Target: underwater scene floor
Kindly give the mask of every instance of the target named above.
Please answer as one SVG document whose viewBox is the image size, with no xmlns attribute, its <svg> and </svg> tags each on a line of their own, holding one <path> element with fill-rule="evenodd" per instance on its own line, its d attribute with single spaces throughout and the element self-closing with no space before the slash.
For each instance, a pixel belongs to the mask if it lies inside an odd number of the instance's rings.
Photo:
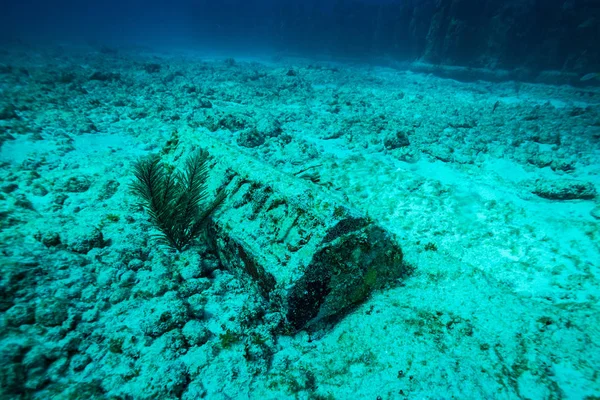
<svg viewBox="0 0 600 400">
<path fill-rule="evenodd" d="M 38 48 L 21 46 L 0 48 L 0 265 L 0 399 L 600 399 L 600 123 L 600 89 L 513 82 L 464 82 L 368 64 L 286 57 L 226 58 L 191 52 L 158 52 L 143 48 L 122 49 L 57 46 Z M 210 138 L 264 165 L 264 172 L 293 178 L 364 214 L 397 237 L 411 274 L 374 292 L 328 325 L 313 331 L 282 332 L 279 317 L 268 300 L 225 267 L 202 239 L 183 252 L 172 252 L 156 240 L 156 231 L 131 190 L 134 162 L 151 153 L 186 154 L 191 139 Z M 226 170 L 228 160 L 216 158 L 214 170 Z"/>
</svg>

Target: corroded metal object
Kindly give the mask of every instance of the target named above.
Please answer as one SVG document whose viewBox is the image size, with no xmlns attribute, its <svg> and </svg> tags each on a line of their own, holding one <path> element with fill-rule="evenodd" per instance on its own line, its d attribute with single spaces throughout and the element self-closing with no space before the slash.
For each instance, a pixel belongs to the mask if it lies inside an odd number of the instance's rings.
<svg viewBox="0 0 600 400">
<path fill-rule="evenodd" d="M 220 209 L 215 212 L 207 236 L 225 267 L 247 282 L 251 282 L 272 305 L 280 308 L 292 330 L 319 327 L 321 323 L 341 315 L 351 307 L 365 299 L 372 290 L 394 283 L 407 271 L 402 261 L 402 251 L 395 237 L 372 220 L 344 204 L 327 191 L 312 183 L 278 171 L 210 137 L 203 136 L 194 140 L 195 144 L 207 150 L 223 166 L 227 167 L 227 187 L 230 193 Z"/>
</svg>

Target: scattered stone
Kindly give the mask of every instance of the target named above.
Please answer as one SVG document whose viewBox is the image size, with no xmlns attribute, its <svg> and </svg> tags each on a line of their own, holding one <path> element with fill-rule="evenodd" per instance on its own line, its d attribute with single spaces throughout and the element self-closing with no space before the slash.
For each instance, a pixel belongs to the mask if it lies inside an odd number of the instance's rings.
<svg viewBox="0 0 600 400">
<path fill-rule="evenodd" d="M 90 188 L 91 184 L 90 179 L 84 176 L 78 176 L 74 177 L 71 177 L 64 183 L 63 188 L 66 192 L 75 193 L 81 193 L 86 191 Z"/>
<path fill-rule="evenodd" d="M 187 280 L 191 280 L 197 278 L 199 278 L 202 274 L 202 270 L 201 266 L 199 262 L 195 262 L 182 268 L 181 269 L 180 273 L 183 279 L 187 281 Z"/>
<path fill-rule="evenodd" d="M 120 287 L 115 289 L 111 292 L 109 299 L 109 302 L 114 305 L 122 302 L 126 300 L 129 296 L 131 292 L 132 291 L 128 288 L 124 287 Z"/>
<path fill-rule="evenodd" d="M 472 118 L 466 117 L 459 117 L 457 120 L 449 123 L 449 126 L 455 128 L 473 128 L 477 126 L 477 122 Z"/>
<path fill-rule="evenodd" d="M 555 132 L 549 131 L 541 131 L 535 133 L 532 137 L 532 141 L 542 144 L 557 145 L 561 144 L 560 134 Z"/>
<path fill-rule="evenodd" d="M 256 127 L 258 132 L 267 137 L 271 137 L 271 138 L 279 136 L 283 131 L 280 121 L 276 119 L 272 118 L 264 118 L 259 120 Z"/>
<path fill-rule="evenodd" d="M 551 154 L 547 152 L 542 152 L 544 153 L 536 153 L 532 155 L 528 158 L 528 162 L 534 165 L 539 168 L 543 168 L 549 166 L 553 161 L 552 156 Z"/>
<path fill-rule="evenodd" d="M 67 72 L 63 71 L 64 72 L 61 72 L 57 79 L 58 82 L 62 84 L 68 84 L 73 83 L 76 79 L 77 75 L 75 73 L 71 72 Z"/>
<path fill-rule="evenodd" d="M 28 324 L 32 324 L 35 320 L 34 308 L 26 304 L 16 304 L 5 312 L 6 321 L 10 326 L 17 327 Z"/>
<path fill-rule="evenodd" d="M 453 158 L 454 149 L 447 145 L 438 143 L 425 150 L 425 152 L 430 154 L 433 157 L 443 162 L 452 162 Z"/>
<path fill-rule="evenodd" d="M 16 196 L 15 201 L 15 206 L 28 210 L 35 210 L 32 202 L 23 194 L 20 194 Z"/>
<path fill-rule="evenodd" d="M 55 211 L 61 209 L 68 198 L 68 195 L 64 194 L 65 193 L 61 193 L 55 195 L 52 201 L 53 208 Z"/>
<path fill-rule="evenodd" d="M 575 169 L 573 160 L 559 159 L 554 159 L 551 164 L 550 166 L 552 170 L 556 171 L 560 171 L 567 172 L 572 171 Z"/>
<path fill-rule="evenodd" d="M 173 82 L 176 78 L 184 76 L 182 72 L 178 71 L 177 71 L 169 74 L 164 77 L 164 82 L 167 83 Z"/>
<path fill-rule="evenodd" d="M 99 201 L 103 201 L 108 199 L 112 197 L 117 191 L 120 185 L 117 181 L 111 179 L 105 183 L 104 184 L 100 191 L 98 198 Z"/>
<path fill-rule="evenodd" d="M 19 185 L 15 183 L 10 183 L 1 187 L 0 190 L 4 193 L 11 193 L 15 191 L 19 188 Z"/>
<path fill-rule="evenodd" d="M 387 135 L 384 139 L 384 147 L 388 150 L 392 150 L 397 148 L 409 146 L 410 143 L 407 132 L 402 130 L 400 130 L 395 133 L 391 133 Z"/>
<path fill-rule="evenodd" d="M 120 81 L 122 76 L 118 73 L 109 73 L 107 72 L 95 71 L 89 78 L 90 81 L 98 81 L 107 82 Z"/>
<path fill-rule="evenodd" d="M 258 132 L 255 128 L 251 128 L 241 132 L 237 140 L 237 144 L 243 147 L 252 148 L 257 147 L 265 143 L 265 139 L 264 135 Z"/>
<path fill-rule="evenodd" d="M 161 65 L 156 63 L 148 63 L 143 66 L 143 70 L 150 74 L 152 74 L 157 73 L 161 71 Z"/>
<path fill-rule="evenodd" d="M 187 387 L 184 393 L 182 393 L 181 400 L 193 400 L 205 398 L 207 397 L 207 391 L 201 384 L 196 381 L 192 381 Z"/>
<path fill-rule="evenodd" d="M 65 373 L 65 372 L 68 368 L 69 364 L 69 361 L 67 357 L 62 357 L 52 363 L 48 368 L 48 375 L 53 378 L 56 379 Z"/>
<path fill-rule="evenodd" d="M 118 278 L 118 284 L 123 287 L 129 287 L 134 284 L 136 279 L 136 275 L 134 271 L 130 270 L 127 270 L 121 274 Z"/>
<path fill-rule="evenodd" d="M 56 232 L 47 232 L 42 236 L 40 240 L 43 245 L 49 248 L 59 246 L 61 243 L 60 235 Z"/>
<path fill-rule="evenodd" d="M 210 332 L 204 323 L 200 321 L 196 320 L 189 320 L 185 325 L 182 330 L 183 335 L 190 346 L 200 346 L 206 343 L 210 337 Z"/>
<path fill-rule="evenodd" d="M 1 127 L 0 128 L 0 146 L 2 146 L 5 142 L 15 140 L 15 136 L 14 136 L 7 132 Z"/>
<path fill-rule="evenodd" d="M 179 291 L 183 297 L 188 297 L 195 294 L 201 293 L 208 289 L 211 285 L 210 281 L 206 278 L 194 278 L 186 280 L 180 287 Z"/>
<path fill-rule="evenodd" d="M 142 260 L 135 258 L 131 260 L 130 260 L 127 267 L 133 271 L 137 271 L 144 267 L 144 263 Z"/>
<path fill-rule="evenodd" d="M 189 311 L 191 315 L 195 318 L 202 319 L 204 316 L 204 309 L 207 303 L 207 299 L 205 295 L 201 294 L 195 294 L 190 296 L 187 300 L 189 307 Z"/>
<path fill-rule="evenodd" d="M 108 243 L 104 240 L 102 232 L 99 229 L 95 228 L 83 234 L 77 239 L 69 246 L 70 250 L 80 254 L 86 254 L 94 248 L 104 248 Z"/>
<path fill-rule="evenodd" d="M 244 129 L 249 126 L 249 122 L 246 117 L 242 115 L 232 114 L 227 114 L 221 118 L 218 122 L 219 128 L 223 129 L 227 129 L 231 131 L 235 131 L 239 130 Z"/>
<path fill-rule="evenodd" d="M 213 108 L 213 105 L 211 101 L 210 103 L 210 100 L 203 98 L 202 98 L 198 100 L 198 102 L 197 107 L 203 109 L 209 109 Z"/>
<path fill-rule="evenodd" d="M 68 317 L 68 306 L 64 301 L 53 298 L 44 298 L 36 305 L 35 314 L 35 322 L 43 326 L 49 327 L 61 325 Z"/>
<path fill-rule="evenodd" d="M 31 191 L 31 193 L 35 196 L 41 197 L 46 196 L 49 192 L 46 188 L 46 187 L 41 184 L 37 183 L 35 183 L 32 188 Z"/>
<path fill-rule="evenodd" d="M 73 370 L 77 372 L 83 371 L 88 364 L 92 361 L 89 355 L 85 354 L 75 354 L 72 358 L 71 356 L 70 364 Z"/>
<path fill-rule="evenodd" d="M 210 276 L 213 272 L 221 267 L 221 265 L 219 261 L 216 257 L 205 254 L 200 263 L 201 265 L 202 272 L 201 276 L 206 277 Z"/>
<path fill-rule="evenodd" d="M 188 320 L 189 313 L 185 304 L 181 299 L 177 298 L 177 292 L 167 292 L 163 297 L 153 298 L 145 304 L 143 313 L 144 317 L 141 323 L 141 328 L 144 334 L 154 338 L 158 337 L 173 329 L 183 327 Z"/>
<path fill-rule="evenodd" d="M 3 107 L 0 111 L 0 120 L 9 120 L 14 119 L 18 120 L 21 119 L 17 113 L 16 112 L 16 108 L 14 105 L 10 104 Z"/>
<path fill-rule="evenodd" d="M 578 199 L 585 200 L 589 200 L 596 197 L 596 190 L 593 184 L 589 182 L 578 181 L 574 180 L 564 179 L 549 181 L 538 179 L 535 183 L 534 188 L 531 192 L 543 198 L 553 200 L 574 200 Z"/>
<path fill-rule="evenodd" d="M 188 386 L 190 381 L 190 377 L 187 366 L 181 361 L 175 361 L 162 364 L 157 372 L 150 376 L 148 383 L 146 386 L 148 398 L 159 398 L 164 397 L 164 394 L 168 394 L 168 398 L 174 398 L 179 399 Z"/>
<path fill-rule="evenodd" d="M 25 387 L 33 389 L 38 389 L 46 385 L 49 379 L 46 372 L 46 368 L 49 366 L 50 362 L 48 351 L 48 347 L 44 345 L 35 345 L 27 352 L 23 358 L 22 363 L 27 373 L 27 378 L 24 384 Z"/>
</svg>

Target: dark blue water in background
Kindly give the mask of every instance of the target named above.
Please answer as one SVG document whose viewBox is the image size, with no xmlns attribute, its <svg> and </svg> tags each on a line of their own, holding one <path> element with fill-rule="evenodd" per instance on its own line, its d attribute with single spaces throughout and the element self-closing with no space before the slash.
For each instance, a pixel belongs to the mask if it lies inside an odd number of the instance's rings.
<svg viewBox="0 0 600 400">
<path fill-rule="evenodd" d="M 324 54 L 335 57 L 350 57 L 366 59 L 385 57 L 405 61 L 417 60 L 434 63 L 475 67 L 571 71 L 582 74 L 600 70 L 600 1 L 594 0 L 373 0 L 306 0 L 302 1 L 262 0 L 209 0 L 147 1 L 134 0 L 88 1 L 62 0 L 57 1 L 23 0 L 4 3 L 0 17 L 0 33 L 3 40 L 49 41 L 58 40 L 95 42 L 107 45 L 136 44 L 174 46 L 194 46 L 217 50 L 264 50 L 312 55 Z"/>
</svg>

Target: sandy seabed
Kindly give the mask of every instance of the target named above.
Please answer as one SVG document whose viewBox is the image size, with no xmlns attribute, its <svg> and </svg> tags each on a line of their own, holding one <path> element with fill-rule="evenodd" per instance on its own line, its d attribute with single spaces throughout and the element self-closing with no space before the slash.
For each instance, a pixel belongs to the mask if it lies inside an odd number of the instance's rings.
<svg viewBox="0 0 600 400">
<path fill-rule="evenodd" d="M 0 240 L 1 246 L 0 309 L 0 397 L 8 399 L 380 399 L 600 399 L 600 202 L 600 89 L 522 83 L 462 82 L 390 68 L 279 56 L 258 59 L 214 57 L 200 52 L 154 52 L 150 50 L 55 46 L 34 48 L 21 46 L 0 49 Z M 280 171 L 306 179 L 373 218 L 398 237 L 413 273 L 398 285 L 376 292 L 326 331 L 282 335 L 269 305 L 224 269 L 202 243 L 178 255 L 156 245 L 151 224 L 129 189 L 134 161 L 173 144 L 173 138 L 200 133 L 210 135 Z"/>
</svg>

